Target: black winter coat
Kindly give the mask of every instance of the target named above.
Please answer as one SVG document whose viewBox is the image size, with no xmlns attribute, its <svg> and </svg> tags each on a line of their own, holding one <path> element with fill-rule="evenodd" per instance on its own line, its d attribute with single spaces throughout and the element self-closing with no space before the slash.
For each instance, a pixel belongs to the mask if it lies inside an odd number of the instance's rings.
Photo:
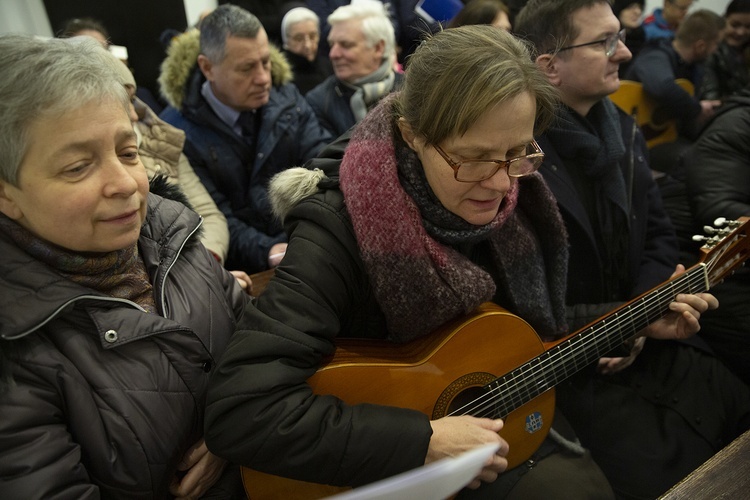
<svg viewBox="0 0 750 500">
<path fill-rule="evenodd" d="M 676 267 L 678 250 L 674 228 L 662 206 L 661 195 L 647 163 L 648 154 L 644 138 L 630 117 L 618 110 L 623 141 L 626 146 L 626 153 L 619 165 L 626 179 L 630 179 L 631 188 L 630 236 L 628 240 L 627 261 L 622 264 L 627 266 L 627 296 L 607 297 L 604 292 L 604 265 L 591 222 L 575 186 L 571 173 L 546 135 L 539 136 L 538 143 L 546 155 L 540 171 L 556 198 L 569 234 L 570 250 L 568 281 L 567 304 L 578 309 L 571 313 L 572 326 L 579 326 L 608 312 L 622 301 L 629 300 L 668 279 Z"/>
<path fill-rule="evenodd" d="M 336 485 L 361 485 L 423 465 L 431 434 L 428 416 L 414 410 L 368 405 L 351 406 L 327 397 L 315 396 L 304 381 L 314 373 L 324 357 L 333 353 L 336 336 L 385 338 L 387 331 L 384 317 L 375 299 L 338 183 L 338 169 L 347 141 L 341 139 L 325 149 L 309 166 L 323 169 L 329 178 L 318 185 L 320 191 L 296 204 L 286 215 L 285 227 L 290 237 L 290 244 L 283 261 L 254 308 L 248 309 L 217 371 L 212 378 L 206 414 L 206 440 L 210 448 L 224 458 L 261 471 L 286 475 L 299 479 Z M 368 470 L 363 470 L 358 464 L 362 457 L 368 457 Z M 253 390 L 248 390 L 248 380 L 253 380 Z"/>
<path fill-rule="evenodd" d="M 233 279 L 197 241 L 200 217 L 180 204 L 150 194 L 148 213 L 139 241 L 139 251 L 149 272 L 159 314 L 149 314 L 131 301 L 113 298 L 67 280 L 21 250 L 0 232 L 0 304 L 1 368 L 12 378 L 2 380 L 0 406 L 0 473 L 3 499 L 59 498 L 64 499 L 97 498 L 147 499 L 167 497 L 167 487 L 184 452 L 202 437 L 204 403 L 209 374 L 226 346 L 248 299 Z"/>
<path fill-rule="evenodd" d="M 713 221 L 720 217 L 735 219 L 742 216 L 750 216 L 750 91 L 746 90 L 727 100 L 707 125 L 698 139 L 683 156 L 690 206 L 696 229 L 706 225 L 713 225 Z M 746 267 L 712 290 L 721 304 L 716 311 L 710 311 L 701 318 L 702 329 L 700 335 L 705 338 L 720 358 L 749 385 L 750 383 L 750 338 L 748 334 L 750 330 L 750 269 Z"/>
<path fill-rule="evenodd" d="M 704 74 L 699 95 L 701 99 L 710 100 L 723 100 L 743 90 L 750 82 L 750 71 L 744 50 L 740 51 L 722 41 L 716 51 L 710 55 L 704 64 Z"/>
</svg>

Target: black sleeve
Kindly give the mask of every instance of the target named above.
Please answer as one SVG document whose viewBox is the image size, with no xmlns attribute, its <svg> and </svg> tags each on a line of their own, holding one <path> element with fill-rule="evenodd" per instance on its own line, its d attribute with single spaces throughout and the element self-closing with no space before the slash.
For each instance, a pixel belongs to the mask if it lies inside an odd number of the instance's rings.
<svg viewBox="0 0 750 500">
<path fill-rule="evenodd" d="M 325 356 L 333 353 L 335 337 L 341 335 L 345 317 L 358 307 L 368 286 L 360 258 L 351 252 L 354 235 L 342 212 L 333 211 L 316 197 L 301 202 L 286 219 L 290 240 L 285 258 L 256 304 L 247 308 L 241 323 L 211 380 L 206 413 L 206 441 L 213 452 L 231 461 L 262 471 L 310 481 L 338 485 L 360 485 L 423 465 L 431 433 L 428 416 L 414 410 L 364 404 L 348 405 L 333 396 L 315 395 L 306 381 L 317 370 Z"/>
</svg>

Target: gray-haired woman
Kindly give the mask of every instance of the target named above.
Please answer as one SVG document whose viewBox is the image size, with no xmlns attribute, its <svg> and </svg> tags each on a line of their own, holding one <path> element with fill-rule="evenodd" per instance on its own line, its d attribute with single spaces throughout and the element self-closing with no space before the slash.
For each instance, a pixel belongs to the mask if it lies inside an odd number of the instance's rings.
<svg viewBox="0 0 750 500">
<path fill-rule="evenodd" d="M 0 35 L 0 254 L 0 370 L 0 471 L 3 498 L 133 498 L 197 497 L 207 492 L 229 498 L 239 481 L 234 469 L 208 451 L 202 438 L 204 401 L 208 379 L 249 298 L 198 241 L 201 218 L 181 204 L 150 193 L 146 173 L 139 159 L 136 138 L 128 113 L 128 96 L 106 60 L 112 57 L 92 39 L 42 40 L 27 36 Z"/>
</svg>

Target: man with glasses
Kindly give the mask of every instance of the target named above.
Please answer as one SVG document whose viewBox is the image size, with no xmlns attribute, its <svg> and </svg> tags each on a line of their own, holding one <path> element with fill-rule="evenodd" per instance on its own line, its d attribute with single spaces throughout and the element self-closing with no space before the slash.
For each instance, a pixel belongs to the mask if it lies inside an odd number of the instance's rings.
<svg viewBox="0 0 750 500">
<path fill-rule="evenodd" d="M 644 138 L 633 120 L 614 105 L 607 96 L 619 89 L 618 67 L 632 57 L 623 40 L 620 23 L 606 0 L 531 0 L 516 18 L 515 31 L 536 45 L 536 64 L 559 90 L 562 104 L 557 120 L 537 141 L 546 155 L 539 169 L 555 196 L 569 235 L 569 258 L 566 301 L 570 328 L 580 327 L 667 280 L 677 268 L 678 248 L 674 229 L 663 207 L 659 190 L 652 178 Z M 745 399 L 745 413 L 750 400 L 746 389 L 737 388 L 726 369 L 709 355 L 686 344 L 648 340 L 619 357 L 605 358 L 558 388 L 558 404 L 620 498 L 656 498 L 718 450 L 715 444 L 725 432 L 734 435 L 736 429 L 725 429 L 720 415 L 729 415 L 737 393 Z M 694 432 L 689 423 L 698 418 L 709 423 L 706 434 Z M 699 386 L 703 404 L 693 405 L 684 397 Z M 732 391 L 707 381 L 711 372 L 726 380 Z"/>
<path fill-rule="evenodd" d="M 664 0 L 663 8 L 656 8 L 653 13 L 644 19 L 643 23 L 644 31 L 647 40 L 665 38 L 672 38 L 681 23 L 692 6 L 694 0 Z"/>
</svg>

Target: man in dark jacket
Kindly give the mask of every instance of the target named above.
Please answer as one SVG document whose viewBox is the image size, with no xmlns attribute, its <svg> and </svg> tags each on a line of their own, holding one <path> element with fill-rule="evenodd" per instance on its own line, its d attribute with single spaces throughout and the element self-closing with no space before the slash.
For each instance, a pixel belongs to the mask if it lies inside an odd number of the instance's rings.
<svg viewBox="0 0 750 500">
<path fill-rule="evenodd" d="M 674 80 L 681 79 L 688 79 L 697 91 L 701 82 L 701 65 L 717 48 L 721 31 L 724 25 L 724 19 L 709 10 L 699 10 L 687 17 L 680 25 L 674 39 L 659 39 L 651 42 L 644 46 L 638 56 L 631 64 L 625 76 L 627 79 L 641 82 L 645 92 L 659 103 L 659 111 L 665 119 L 677 118 L 682 133 L 690 138 L 695 134 L 692 130 L 694 123 L 701 124 L 713 114 L 714 107 L 719 105 L 720 101 L 706 100 L 700 101 L 689 92 L 679 86 Z"/>
<path fill-rule="evenodd" d="M 322 126 L 337 138 L 362 119 L 377 102 L 400 84 L 402 76 L 393 69 L 396 58 L 394 29 L 388 16 L 387 7 L 378 2 L 364 2 L 338 7 L 328 18 L 331 29 L 328 38 L 330 48 L 329 57 L 335 73 L 307 93 L 305 97 L 314 110 Z"/>
<path fill-rule="evenodd" d="M 750 130 L 750 90 L 745 90 L 729 98 L 707 125 L 693 145 L 682 158 L 685 169 L 688 199 L 696 228 L 712 224 L 717 218 L 736 219 L 743 216 L 750 216 Z M 747 306 L 750 299 L 750 269 L 742 268 L 730 279 L 716 287 L 713 292 L 720 301 L 721 307 L 701 320 L 701 335 L 724 362 L 747 383 L 750 384 L 750 314 Z"/>
<path fill-rule="evenodd" d="M 555 196 L 569 234 L 570 248 L 567 294 L 569 326 L 578 328 L 669 279 L 678 263 L 678 242 L 648 165 L 644 138 L 631 118 L 618 109 L 607 97 L 619 88 L 618 66 L 632 57 L 620 36 L 620 23 L 606 0 L 531 0 L 516 19 L 515 29 L 534 43 L 538 51 L 537 64 L 560 91 L 563 106 L 556 122 L 537 140 L 546 156 L 540 170 Z M 589 448 L 619 497 L 656 498 L 722 447 L 716 444 L 750 425 L 750 393 L 725 367 L 705 351 L 683 343 L 651 340 L 635 347 L 627 357 L 605 358 L 558 388 L 558 404 L 573 425 L 584 446 Z M 697 418 L 707 424 L 696 430 L 689 424 Z"/>
<path fill-rule="evenodd" d="M 300 165 L 314 156 L 332 137 L 320 127 L 312 110 L 292 83 L 289 67 L 281 54 L 269 44 L 264 28 L 255 16 L 234 5 L 223 5 L 212 12 L 201 24 L 201 33 L 189 32 L 173 41 L 160 78 L 163 92 L 172 105 L 160 115 L 166 121 L 186 131 L 185 154 L 227 220 L 230 232 L 230 243 L 226 267 L 253 273 L 275 266 L 284 254 L 286 238 L 279 223 L 272 215 L 267 201 L 266 184 L 273 175 L 292 166 Z"/>
</svg>

